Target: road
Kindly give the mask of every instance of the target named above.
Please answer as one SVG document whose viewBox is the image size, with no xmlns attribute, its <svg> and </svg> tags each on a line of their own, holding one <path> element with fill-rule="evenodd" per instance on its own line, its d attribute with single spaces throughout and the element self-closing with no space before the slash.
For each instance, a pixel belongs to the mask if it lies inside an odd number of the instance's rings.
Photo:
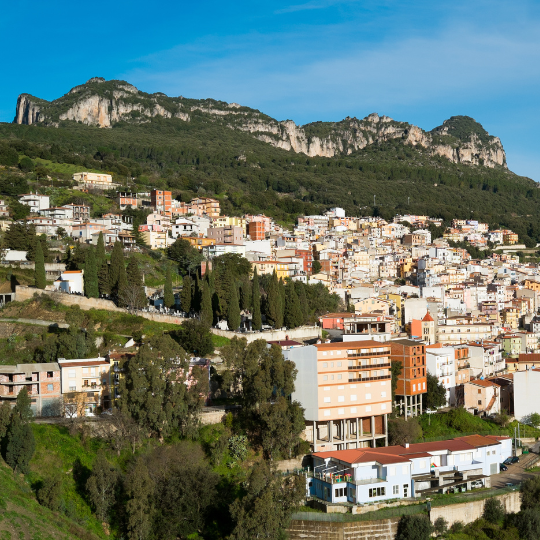
<svg viewBox="0 0 540 540">
<path fill-rule="evenodd" d="M 508 466 L 508 471 L 495 475 L 491 477 L 491 487 L 496 488 L 504 487 L 508 483 L 518 484 L 534 476 L 538 476 L 534 473 L 528 472 L 525 469 L 532 466 L 539 457 L 537 454 L 530 453 L 522 456 L 520 456 L 520 460 L 518 463 Z"/>
</svg>

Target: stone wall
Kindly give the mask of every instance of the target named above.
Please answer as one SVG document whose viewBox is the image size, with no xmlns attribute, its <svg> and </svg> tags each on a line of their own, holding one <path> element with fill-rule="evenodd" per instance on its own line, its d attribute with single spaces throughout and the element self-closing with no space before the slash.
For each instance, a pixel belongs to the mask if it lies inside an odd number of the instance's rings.
<svg viewBox="0 0 540 540">
<path fill-rule="evenodd" d="M 212 329 L 212 332 L 217 335 L 231 339 L 233 337 L 243 337 L 250 343 L 258 339 L 264 339 L 268 341 L 275 341 L 288 339 L 293 340 L 302 340 L 320 338 L 321 336 L 321 328 L 317 326 L 304 326 L 298 328 L 287 330 L 273 330 L 261 332 L 247 333 L 241 333 L 216 329 Z"/>
</svg>

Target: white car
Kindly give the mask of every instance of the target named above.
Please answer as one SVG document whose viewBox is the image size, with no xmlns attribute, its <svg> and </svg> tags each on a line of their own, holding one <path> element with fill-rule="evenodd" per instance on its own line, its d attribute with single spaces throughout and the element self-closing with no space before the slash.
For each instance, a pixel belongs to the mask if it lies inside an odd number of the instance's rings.
<svg viewBox="0 0 540 540">
<path fill-rule="evenodd" d="M 471 488 L 482 488 L 483 486 L 483 482 L 480 480 L 476 480 L 471 483 Z"/>
</svg>

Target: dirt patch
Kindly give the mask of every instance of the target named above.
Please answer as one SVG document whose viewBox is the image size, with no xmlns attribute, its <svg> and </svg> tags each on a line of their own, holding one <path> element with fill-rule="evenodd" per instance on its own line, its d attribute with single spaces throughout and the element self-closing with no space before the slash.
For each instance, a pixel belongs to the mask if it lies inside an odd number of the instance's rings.
<svg viewBox="0 0 540 540">
<path fill-rule="evenodd" d="M 44 296 L 38 299 L 32 299 L 27 302 L 21 303 L 16 302 L 8 304 L 0 311 L 0 317 L 19 318 L 26 318 L 50 321 L 59 322 L 65 322 L 65 311 L 55 308 L 55 303 L 48 297 Z"/>
</svg>

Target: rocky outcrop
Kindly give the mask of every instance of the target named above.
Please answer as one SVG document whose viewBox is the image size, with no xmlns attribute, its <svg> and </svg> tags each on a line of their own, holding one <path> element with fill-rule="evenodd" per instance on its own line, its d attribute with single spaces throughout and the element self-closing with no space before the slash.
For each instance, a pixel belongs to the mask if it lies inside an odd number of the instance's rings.
<svg viewBox="0 0 540 540">
<path fill-rule="evenodd" d="M 121 121 L 136 123 L 147 122 L 156 117 L 173 118 L 190 121 L 191 115 L 196 114 L 213 122 L 219 122 L 233 129 L 250 133 L 256 138 L 277 148 L 313 156 L 332 157 L 350 154 L 371 145 L 398 139 L 402 144 L 421 148 L 430 155 L 443 157 L 454 163 L 492 167 L 501 166 L 506 168 L 506 157 L 500 139 L 491 136 L 473 119 L 466 117 L 453 117 L 429 133 L 416 126 L 373 113 L 363 119 L 347 117 L 340 122 L 319 122 L 298 126 L 291 120 L 277 121 L 255 110 L 233 103 L 228 103 L 212 100 L 186 100 L 182 97 L 171 98 L 162 93 L 146 94 L 124 81 L 107 81 L 96 76 L 84 84 L 73 88 L 64 96 L 52 102 L 41 100 L 26 94 L 19 95 L 14 122 L 20 124 L 44 123 L 55 126 L 64 119 L 100 127 L 108 128 Z"/>
</svg>

